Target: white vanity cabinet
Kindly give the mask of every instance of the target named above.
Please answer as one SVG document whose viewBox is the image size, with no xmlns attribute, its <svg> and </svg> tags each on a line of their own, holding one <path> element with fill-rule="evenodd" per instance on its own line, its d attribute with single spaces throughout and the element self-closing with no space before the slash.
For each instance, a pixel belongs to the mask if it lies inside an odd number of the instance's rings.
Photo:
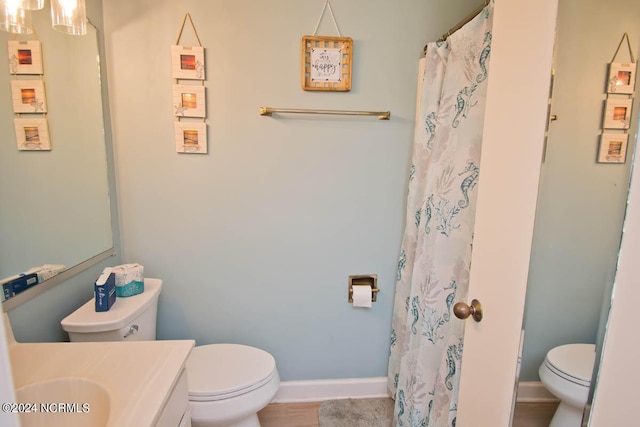
<svg viewBox="0 0 640 427">
<path fill-rule="evenodd" d="M 189 410 L 187 373 L 185 368 L 187 359 L 195 344 L 194 340 L 161 340 L 157 341 L 58 343 L 14 343 L 9 346 L 10 357 L 15 390 L 23 387 L 68 379 L 82 379 L 84 383 L 94 383 L 107 392 L 103 394 L 109 401 L 106 427 L 134 426 L 139 427 L 162 427 L 191 426 Z M 87 395 L 83 397 L 96 414 L 103 403 Z"/>
<path fill-rule="evenodd" d="M 189 409 L 188 392 L 188 386 L 186 369 L 183 369 L 176 384 L 170 394 L 158 420 L 155 427 L 191 427 L 191 422 Z"/>
</svg>

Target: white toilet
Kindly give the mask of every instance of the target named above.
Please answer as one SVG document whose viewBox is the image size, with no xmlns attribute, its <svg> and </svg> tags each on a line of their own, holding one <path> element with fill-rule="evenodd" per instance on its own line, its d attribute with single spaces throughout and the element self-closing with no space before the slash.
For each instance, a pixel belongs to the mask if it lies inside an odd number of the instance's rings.
<svg viewBox="0 0 640 427">
<path fill-rule="evenodd" d="M 194 347 L 187 361 L 187 370 L 191 419 L 193 427 L 261 427 L 256 413 L 263 408 L 273 399 L 280 385 L 279 376 L 274 358 L 267 352 L 250 346 L 231 344 L 212 344 Z M 158 299 L 163 282 L 159 279 L 145 278 L 144 283 L 144 293 L 124 298 L 118 298 L 114 306 L 107 312 L 96 312 L 93 298 L 61 321 L 62 328 L 68 332 L 71 341 L 129 341 L 154 340 L 156 336 L 156 319 Z"/>
<path fill-rule="evenodd" d="M 568 344 L 553 348 L 548 352 L 544 361 L 539 369 L 540 378 L 547 390 L 560 399 L 560 403 L 551 422 L 550 427 L 580 427 L 584 411 L 588 398 L 595 357 L 595 344 Z"/>
</svg>

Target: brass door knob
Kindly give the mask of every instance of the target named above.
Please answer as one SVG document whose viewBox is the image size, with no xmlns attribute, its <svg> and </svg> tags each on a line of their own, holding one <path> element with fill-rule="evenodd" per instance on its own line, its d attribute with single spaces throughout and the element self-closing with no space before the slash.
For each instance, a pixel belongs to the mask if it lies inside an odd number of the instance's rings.
<svg viewBox="0 0 640 427">
<path fill-rule="evenodd" d="M 473 299 L 470 306 L 463 302 L 459 302 L 454 305 L 453 310 L 456 317 L 460 319 L 466 319 L 471 315 L 476 322 L 480 322 L 483 316 L 482 307 L 480 303 L 477 299 Z"/>
</svg>

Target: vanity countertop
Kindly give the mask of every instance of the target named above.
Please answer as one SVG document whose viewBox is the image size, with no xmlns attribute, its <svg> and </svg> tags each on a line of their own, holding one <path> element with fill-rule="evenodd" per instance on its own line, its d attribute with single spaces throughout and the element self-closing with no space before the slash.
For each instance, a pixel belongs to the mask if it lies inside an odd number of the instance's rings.
<svg viewBox="0 0 640 427">
<path fill-rule="evenodd" d="M 9 350 L 12 366 L 14 385 L 16 389 L 39 382 L 61 378 L 81 378 L 94 381 L 102 385 L 110 392 L 110 413 L 108 426 L 151 426 L 155 425 L 172 390 L 185 366 L 187 358 L 195 344 L 193 340 L 171 341 L 102 342 L 44 343 L 15 343 L 10 345 Z"/>
</svg>

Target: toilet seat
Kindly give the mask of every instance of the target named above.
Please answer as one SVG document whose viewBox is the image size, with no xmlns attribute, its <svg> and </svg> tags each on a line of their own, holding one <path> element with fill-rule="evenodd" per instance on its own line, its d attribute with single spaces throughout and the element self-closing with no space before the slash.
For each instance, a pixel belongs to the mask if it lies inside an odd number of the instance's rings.
<svg viewBox="0 0 640 427">
<path fill-rule="evenodd" d="M 588 388 L 590 386 L 595 357 L 595 344 L 568 344 L 554 348 L 547 353 L 544 363 L 547 368 L 556 375 L 574 384 Z"/>
<path fill-rule="evenodd" d="M 209 344 L 211 345 L 196 346 L 192 351 L 187 361 L 189 401 L 206 402 L 222 400 L 245 394 L 258 388 L 272 380 L 277 371 L 274 357 L 268 353 L 255 347 L 233 344 Z"/>
</svg>

